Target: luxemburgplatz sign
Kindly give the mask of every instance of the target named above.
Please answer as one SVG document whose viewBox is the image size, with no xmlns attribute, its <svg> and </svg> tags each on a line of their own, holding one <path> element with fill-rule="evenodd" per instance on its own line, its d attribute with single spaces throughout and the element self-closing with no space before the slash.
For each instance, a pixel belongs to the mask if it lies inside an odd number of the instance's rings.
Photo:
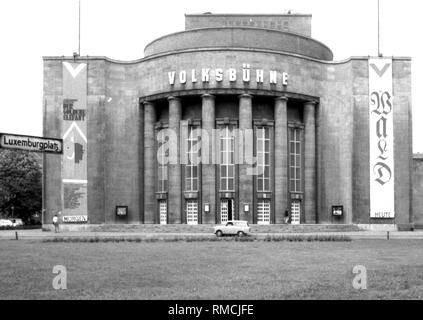
<svg viewBox="0 0 423 320">
<path fill-rule="evenodd" d="M 14 134 L 0 133 L 0 148 L 16 149 L 21 150 L 36 152 L 42 152 L 59 154 L 63 154 L 63 140 L 61 139 L 48 138 L 31 136 L 27 136 Z"/>
</svg>

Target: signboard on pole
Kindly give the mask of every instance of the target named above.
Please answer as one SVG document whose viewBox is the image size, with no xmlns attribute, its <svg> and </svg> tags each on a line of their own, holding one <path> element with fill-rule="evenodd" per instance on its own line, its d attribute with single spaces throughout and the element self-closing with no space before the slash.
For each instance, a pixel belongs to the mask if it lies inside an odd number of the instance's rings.
<svg viewBox="0 0 423 320">
<path fill-rule="evenodd" d="M 0 148 L 14 149 L 21 150 L 36 152 L 43 152 L 48 153 L 63 154 L 63 140 L 61 139 L 48 138 L 32 136 L 18 135 L 16 134 L 0 133 Z"/>
</svg>

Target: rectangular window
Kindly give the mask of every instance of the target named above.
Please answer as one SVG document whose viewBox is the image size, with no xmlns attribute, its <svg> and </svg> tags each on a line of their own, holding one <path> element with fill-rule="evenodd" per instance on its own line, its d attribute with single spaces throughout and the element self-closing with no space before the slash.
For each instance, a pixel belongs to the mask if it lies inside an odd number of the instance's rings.
<svg viewBox="0 0 423 320">
<path fill-rule="evenodd" d="M 200 145 L 200 139 L 199 135 L 198 126 L 190 125 L 188 127 L 187 144 L 186 156 L 187 154 L 187 163 L 185 167 L 185 191 L 193 192 L 198 191 L 199 179 L 199 161 L 200 153 L 199 155 Z"/>
<path fill-rule="evenodd" d="M 168 148 L 163 147 L 163 146 L 166 142 L 161 139 L 159 139 L 159 141 L 163 141 L 158 145 L 157 155 L 158 165 L 158 187 L 157 191 L 160 192 L 167 192 L 168 188 L 168 160 L 169 152 Z M 160 131 L 159 134 L 160 136 Z"/>
<path fill-rule="evenodd" d="M 301 181 L 302 180 L 301 173 L 302 169 L 301 134 L 302 129 L 298 128 L 290 128 L 289 131 L 289 182 L 290 192 L 302 192 L 302 188 Z"/>
<path fill-rule="evenodd" d="M 229 125 L 226 125 L 221 128 L 220 133 L 220 191 L 235 191 L 235 162 L 234 164 L 235 156 L 234 157 L 235 150 L 235 138 L 233 132 L 233 126 Z"/>
<path fill-rule="evenodd" d="M 257 163 L 256 167 L 257 171 L 257 192 L 267 192 L 271 191 L 271 146 L 271 127 L 267 126 L 257 126 L 256 129 L 256 151 Z"/>
</svg>

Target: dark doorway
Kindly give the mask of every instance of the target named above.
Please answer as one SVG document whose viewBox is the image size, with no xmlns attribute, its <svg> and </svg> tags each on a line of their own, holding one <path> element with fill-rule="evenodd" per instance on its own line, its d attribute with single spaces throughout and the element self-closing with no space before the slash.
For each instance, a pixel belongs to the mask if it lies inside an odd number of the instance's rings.
<svg viewBox="0 0 423 320">
<path fill-rule="evenodd" d="M 232 199 L 228 199 L 228 220 L 232 220 L 234 219 L 233 212 L 233 201 Z"/>
</svg>

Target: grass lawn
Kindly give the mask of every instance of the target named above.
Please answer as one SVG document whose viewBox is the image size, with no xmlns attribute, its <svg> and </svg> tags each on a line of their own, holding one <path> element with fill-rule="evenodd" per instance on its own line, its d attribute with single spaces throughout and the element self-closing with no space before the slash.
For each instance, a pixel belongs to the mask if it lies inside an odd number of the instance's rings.
<svg viewBox="0 0 423 320">
<path fill-rule="evenodd" d="M 110 243 L 45 243 L 38 241 L 24 241 L 2 240 L 0 244 L 0 299 L 388 299 L 423 299 L 423 240 L 368 240 L 347 242 L 238 242 Z M 64 265 L 67 269 L 67 290 L 56 291 L 52 287 L 53 274 L 52 270 L 55 265 Z M 359 291 L 352 288 L 353 268 L 356 264 L 367 267 L 367 290 Z"/>
</svg>

